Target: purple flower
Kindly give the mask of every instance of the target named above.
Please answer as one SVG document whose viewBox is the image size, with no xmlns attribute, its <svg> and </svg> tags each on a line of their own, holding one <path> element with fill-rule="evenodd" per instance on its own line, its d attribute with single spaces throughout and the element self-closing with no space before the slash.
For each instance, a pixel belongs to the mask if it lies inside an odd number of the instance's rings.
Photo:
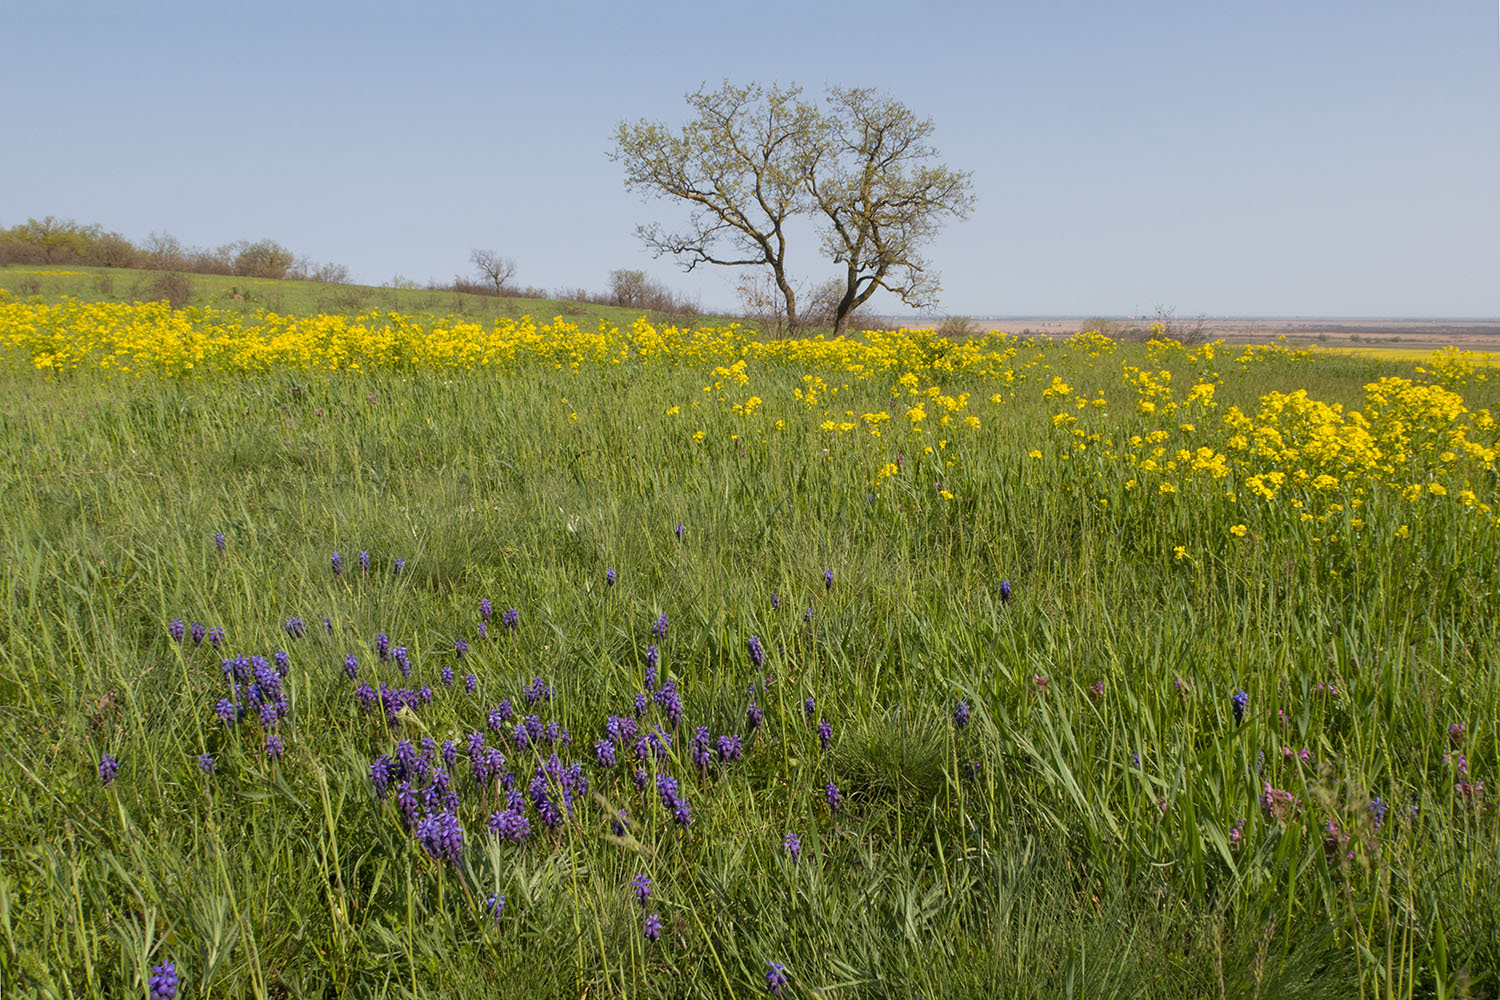
<svg viewBox="0 0 1500 1000">
<path fill-rule="evenodd" d="M 644 909 L 650 898 L 652 881 L 647 874 L 642 873 L 637 875 L 631 882 L 637 901 Z"/>
<path fill-rule="evenodd" d="M 1372 815 L 1374 831 L 1378 833 L 1381 830 L 1388 808 L 1378 796 L 1370 801 L 1369 806 Z"/>
<path fill-rule="evenodd" d="M 614 587 L 616 580 L 616 570 L 612 567 L 607 569 L 605 576 L 608 587 Z"/>
<path fill-rule="evenodd" d="M 332 553 L 330 561 L 333 573 L 337 576 L 342 575 L 342 561 L 339 553 L 336 551 Z"/>
<path fill-rule="evenodd" d="M 98 767 L 99 776 L 102 784 L 107 787 L 113 783 L 119 770 L 119 763 L 112 755 L 105 753 L 101 757 Z"/>
<path fill-rule="evenodd" d="M 466 675 L 464 680 L 465 690 L 467 694 L 471 695 L 475 694 L 477 687 L 477 678 L 475 674 L 471 672 Z"/>
<path fill-rule="evenodd" d="M 215 534 L 214 540 L 217 550 L 221 553 L 225 552 L 227 548 L 227 542 L 225 534 L 221 532 Z"/>
<path fill-rule="evenodd" d="M 469 648 L 469 644 L 462 638 L 454 639 L 454 647 L 456 655 L 461 660 Z"/>
<path fill-rule="evenodd" d="M 152 967 L 152 976 L 148 978 L 149 1000 L 176 1000 L 180 981 L 173 962 L 166 962 Z"/>
<path fill-rule="evenodd" d="M 513 631 L 517 629 L 519 624 L 519 610 L 513 607 L 507 610 L 502 616 L 501 621 L 502 625 L 509 630 Z"/>
<path fill-rule="evenodd" d="M 405 679 L 410 677 L 411 668 L 407 648 L 403 646 L 395 648 L 389 657 L 394 660 L 398 668 Z"/>
<path fill-rule="evenodd" d="M 832 736 L 832 729 L 830 724 L 824 719 L 820 719 L 817 727 L 817 731 L 822 751 L 826 752 L 829 748 Z"/>
<path fill-rule="evenodd" d="M 186 632 L 186 626 L 182 619 L 176 618 L 168 622 L 167 630 L 171 638 L 176 642 L 181 643 Z"/>
<path fill-rule="evenodd" d="M 657 913 L 652 913 L 645 916 L 643 923 L 643 934 L 647 941 L 654 943 L 659 939 L 663 927 L 661 919 Z"/>
<path fill-rule="evenodd" d="M 273 761 L 279 761 L 284 755 L 285 750 L 283 738 L 274 732 L 266 735 L 264 746 L 268 758 Z"/>
<path fill-rule="evenodd" d="M 452 688 L 454 681 L 454 676 L 452 666 L 445 663 L 441 669 L 441 680 L 444 686 L 448 688 Z"/>
<path fill-rule="evenodd" d="M 652 634 L 663 641 L 667 636 L 669 624 L 667 615 L 663 613 L 659 615 L 652 627 Z"/>
<path fill-rule="evenodd" d="M 289 617 L 284 622 L 284 629 L 290 638 L 301 638 L 305 632 L 305 622 L 299 618 L 295 617 Z"/>
<path fill-rule="evenodd" d="M 837 786 L 834 782 L 829 782 L 824 786 L 825 798 L 831 811 L 837 811 L 842 807 L 843 798 Z"/>
<path fill-rule="evenodd" d="M 778 595 L 773 592 L 770 596 L 770 603 L 773 611 L 779 610 L 780 606 Z"/>
<path fill-rule="evenodd" d="M 383 662 L 387 661 L 391 658 L 389 637 L 383 633 L 379 633 L 375 638 L 375 647 L 380 660 Z"/>
<path fill-rule="evenodd" d="M 747 641 L 749 655 L 753 666 L 758 670 L 762 668 L 764 664 L 765 656 L 761 641 L 757 636 L 751 635 Z"/>
<path fill-rule="evenodd" d="M 1451 746 L 1457 748 L 1462 744 L 1466 729 L 1466 724 L 1462 722 L 1455 722 L 1449 727 L 1448 732 Z"/>
<path fill-rule="evenodd" d="M 463 841 L 463 831 L 457 817 L 451 812 L 442 812 L 428 817 L 418 828 L 417 835 L 424 848 L 431 857 L 439 861 L 447 861 L 456 868 L 460 864 Z"/>
<path fill-rule="evenodd" d="M 804 623 L 810 622 L 814 614 L 814 610 L 812 607 L 808 607 L 804 613 L 803 619 Z"/>
<path fill-rule="evenodd" d="M 1001 580 L 999 591 L 1002 604 L 1006 604 L 1010 600 L 1012 591 L 1011 585 L 1008 580 Z"/>
<path fill-rule="evenodd" d="M 637 692 L 634 697 L 634 711 L 636 718 L 642 717 L 646 709 L 648 702 L 646 695 L 642 692 Z"/>
<path fill-rule="evenodd" d="M 195 647 L 201 646 L 204 640 L 207 631 L 206 626 L 199 622 L 194 622 L 191 628 L 190 632 L 193 643 Z"/>
<path fill-rule="evenodd" d="M 956 728 L 961 730 L 967 726 L 970 720 L 970 707 L 966 701 L 960 700 L 955 705 L 953 716 Z"/>
<path fill-rule="evenodd" d="M 491 815 L 488 822 L 488 828 L 491 834 L 502 840 L 509 840 L 519 843 L 527 839 L 531 832 L 530 822 L 526 815 L 518 809 L 508 808 L 507 810 L 496 812 Z"/>
<path fill-rule="evenodd" d="M 816 711 L 816 699 L 812 696 L 808 696 L 804 701 L 804 713 L 806 718 L 810 720 Z"/>
<path fill-rule="evenodd" d="M 208 631 L 208 638 L 211 645 L 215 650 L 221 649 L 225 641 L 225 632 L 222 627 L 216 626 Z"/>
<path fill-rule="evenodd" d="M 495 920 L 499 920 L 505 908 L 505 899 L 504 895 L 492 894 L 488 897 L 485 907 L 485 912 L 490 914 Z"/>
<path fill-rule="evenodd" d="M 357 657 L 352 653 L 346 655 L 344 663 L 344 671 L 349 679 L 357 679 L 359 667 Z"/>
<path fill-rule="evenodd" d="M 394 574 L 398 576 L 403 574 L 406 562 L 403 558 L 397 558 L 394 563 Z"/>
<path fill-rule="evenodd" d="M 799 859 L 802 848 L 802 844 L 800 839 L 795 833 L 788 831 L 784 837 L 783 846 L 784 850 L 795 864 Z"/>
<path fill-rule="evenodd" d="M 782 990 L 787 983 L 787 977 L 785 973 L 785 964 L 777 962 L 770 962 L 766 976 L 767 989 L 774 997 L 781 998 Z"/>
<path fill-rule="evenodd" d="M 356 695 L 360 702 L 362 710 L 367 711 L 371 709 L 377 700 L 377 696 L 375 690 L 370 686 L 368 682 L 361 682 L 356 691 Z"/>
<path fill-rule="evenodd" d="M 552 697 L 552 688 L 542 677 L 536 676 L 530 686 L 525 692 L 526 703 L 529 707 L 540 701 L 550 701 Z"/>
<path fill-rule="evenodd" d="M 277 673 L 281 677 L 285 677 L 289 670 L 289 655 L 283 650 L 277 649 L 273 655 L 272 659 L 275 665 Z"/>
<path fill-rule="evenodd" d="M 594 748 L 597 762 L 600 767 L 606 769 L 615 767 L 616 761 L 616 746 L 607 739 L 597 740 Z"/>
<path fill-rule="evenodd" d="M 680 541 L 682 540 L 685 532 L 685 525 L 679 522 L 674 531 L 676 538 Z"/>
<path fill-rule="evenodd" d="M 359 564 L 363 574 L 368 575 L 370 568 L 370 557 L 369 552 L 365 550 L 360 550 L 358 557 Z"/>
<path fill-rule="evenodd" d="M 825 582 L 825 590 L 831 590 L 832 586 L 833 586 L 834 576 L 833 570 L 830 568 L 825 570 L 823 575 Z"/>
<path fill-rule="evenodd" d="M 334 629 L 331 619 L 328 615 L 323 615 L 322 620 L 326 633 L 330 635 L 333 633 Z"/>
<path fill-rule="evenodd" d="M 206 753 L 196 757 L 197 764 L 201 772 L 207 775 L 213 774 L 216 770 L 216 762 L 212 755 Z"/>
<path fill-rule="evenodd" d="M 764 712 L 753 697 L 747 709 L 747 721 L 749 728 L 753 731 L 759 728 L 763 721 L 764 717 Z"/>
<path fill-rule="evenodd" d="M 1231 698 L 1233 713 L 1236 723 L 1238 724 L 1243 722 L 1244 713 L 1248 703 L 1249 697 L 1247 693 L 1242 690 L 1238 690 Z"/>
<path fill-rule="evenodd" d="M 716 746 L 719 759 L 723 764 L 740 760 L 742 755 L 742 741 L 740 735 L 727 734 L 719 736 Z"/>
<path fill-rule="evenodd" d="M 491 619 L 493 612 L 492 602 L 487 598 L 483 598 L 479 603 L 479 608 L 482 620 L 487 622 Z"/>
<path fill-rule="evenodd" d="M 616 816 L 612 819 L 611 824 L 613 834 L 617 837 L 624 837 L 628 831 L 629 816 L 627 810 L 621 809 L 616 811 Z"/>
</svg>

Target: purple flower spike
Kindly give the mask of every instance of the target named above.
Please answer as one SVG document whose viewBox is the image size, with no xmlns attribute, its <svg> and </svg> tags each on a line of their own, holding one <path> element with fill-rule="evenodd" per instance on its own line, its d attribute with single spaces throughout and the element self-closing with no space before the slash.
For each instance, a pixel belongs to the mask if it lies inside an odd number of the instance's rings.
<svg viewBox="0 0 1500 1000">
<path fill-rule="evenodd" d="M 99 776 L 102 784 L 107 787 L 113 783 L 119 770 L 119 763 L 111 754 L 102 754 L 98 767 Z"/>
<path fill-rule="evenodd" d="M 506 629 L 514 631 L 518 628 L 520 615 L 518 609 L 511 607 L 502 616 L 501 620 L 502 624 Z"/>
<path fill-rule="evenodd" d="M 342 560 L 339 553 L 336 551 L 332 553 L 330 561 L 334 575 L 338 576 L 342 576 Z"/>
<path fill-rule="evenodd" d="M 453 667 L 445 663 L 441 670 L 441 681 L 446 688 L 452 688 L 454 681 Z"/>
<path fill-rule="evenodd" d="M 834 576 L 833 570 L 830 568 L 824 570 L 825 590 L 831 590 L 832 586 L 833 586 Z"/>
<path fill-rule="evenodd" d="M 221 532 L 215 534 L 214 539 L 217 550 L 221 553 L 225 552 L 227 548 L 227 542 L 225 534 Z"/>
<path fill-rule="evenodd" d="M 812 696 L 808 696 L 804 701 L 804 714 L 809 721 L 816 712 L 816 699 Z"/>
<path fill-rule="evenodd" d="M 831 811 L 837 811 L 842 807 L 843 797 L 840 791 L 835 783 L 829 782 L 824 786 L 825 798 Z"/>
<path fill-rule="evenodd" d="M 1011 585 L 1008 580 L 1002 580 L 1000 586 L 999 591 L 1002 604 L 1006 604 L 1010 600 L 1012 591 Z"/>
<path fill-rule="evenodd" d="M 831 744 L 832 732 L 831 725 L 824 719 L 820 719 L 817 727 L 817 731 L 822 752 L 827 752 Z"/>
<path fill-rule="evenodd" d="M 961 730 L 966 727 L 970 719 L 970 707 L 966 701 L 961 700 L 956 703 L 953 714 L 953 716 L 956 728 Z"/>
<path fill-rule="evenodd" d="M 457 817 L 452 812 L 442 812 L 430 816 L 419 825 L 417 835 L 425 850 L 434 860 L 445 861 L 457 868 L 461 859 L 464 834 Z"/>
<path fill-rule="evenodd" d="M 771 995 L 778 998 L 782 997 L 782 991 L 787 983 L 784 963 L 770 962 L 766 976 L 767 988 Z"/>
<path fill-rule="evenodd" d="M 492 602 L 487 598 L 483 598 L 479 603 L 479 608 L 482 620 L 487 621 L 491 619 L 493 612 Z"/>
<path fill-rule="evenodd" d="M 680 522 L 673 531 L 679 541 L 682 541 L 685 531 L 685 525 Z"/>
<path fill-rule="evenodd" d="M 305 632 L 305 622 L 299 618 L 295 617 L 288 617 L 284 623 L 284 628 L 290 638 L 301 638 Z"/>
<path fill-rule="evenodd" d="M 462 638 L 454 639 L 454 647 L 456 655 L 461 660 L 469 648 L 469 644 Z"/>
<path fill-rule="evenodd" d="M 788 831 L 784 837 L 783 848 L 794 864 L 799 860 L 802 849 L 802 844 L 800 839 L 795 833 Z"/>
<path fill-rule="evenodd" d="M 344 664 L 344 671 L 347 677 L 352 680 L 357 679 L 359 667 L 357 657 L 352 653 L 347 655 Z"/>
<path fill-rule="evenodd" d="M 370 556 L 368 550 L 361 550 L 358 555 L 358 559 L 361 570 L 364 575 L 368 575 L 370 568 Z"/>
<path fill-rule="evenodd" d="M 477 677 L 473 672 L 466 674 L 464 681 L 465 689 L 467 694 L 471 695 L 475 694 L 477 687 Z"/>
<path fill-rule="evenodd" d="M 810 607 L 805 610 L 803 618 L 804 622 L 806 623 L 811 621 L 814 613 L 814 609 Z"/>
<path fill-rule="evenodd" d="M 614 587 L 616 580 L 616 571 L 612 566 L 606 570 L 606 583 L 608 587 Z"/>
<path fill-rule="evenodd" d="M 777 594 L 773 592 L 770 596 L 770 603 L 773 611 L 778 611 L 780 607 L 780 602 Z"/>
<path fill-rule="evenodd" d="M 666 638 L 669 626 L 668 617 L 664 612 L 657 619 L 653 625 L 652 630 L 653 635 L 662 641 Z"/>
<path fill-rule="evenodd" d="M 650 899 L 652 881 L 647 874 L 642 873 L 636 876 L 631 883 L 636 895 L 637 902 L 644 908 Z"/>
<path fill-rule="evenodd" d="M 399 558 L 395 560 L 394 567 L 394 574 L 398 576 L 402 575 L 406 564 L 404 559 Z"/>
<path fill-rule="evenodd" d="M 1242 723 L 1249 698 L 1248 694 L 1242 690 L 1238 690 L 1231 698 L 1233 713 L 1236 723 L 1238 724 Z"/>
<path fill-rule="evenodd" d="M 216 626 L 209 630 L 207 636 L 210 643 L 215 650 L 221 649 L 225 641 L 225 630 L 220 626 Z"/>
<path fill-rule="evenodd" d="M 659 939 L 663 927 L 661 919 L 658 914 L 652 913 L 645 916 L 643 923 L 643 934 L 647 941 L 654 943 Z"/>
<path fill-rule="evenodd" d="M 173 962 L 166 962 L 152 967 L 153 974 L 148 980 L 148 984 L 150 1000 L 173 1000 L 177 997 L 180 981 Z"/>
<path fill-rule="evenodd" d="M 747 643 L 749 655 L 753 666 L 758 670 L 763 667 L 765 659 L 764 649 L 760 640 L 757 636 L 752 635 L 748 638 Z"/>
<path fill-rule="evenodd" d="M 284 755 L 285 750 L 283 738 L 277 734 L 273 733 L 267 735 L 265 741 L 265 750 L 269 759 L 273 761 L 279 761 Z"/>
<path fill-rule="evenodd" d="M 170 620 L 167 627 L 170 637 L 176 642 L 181 643 L 186 633 L 186 626 L 183 620 L 179 618 Z"/>
<path fill-rule="evenodd" d="M 212 775 L 216 770 L 216 762 L 212 755 L 208 754 L 202 754 L 197 757 L 196 761 L 200 771 L 206 775 Z"/>
</svg>

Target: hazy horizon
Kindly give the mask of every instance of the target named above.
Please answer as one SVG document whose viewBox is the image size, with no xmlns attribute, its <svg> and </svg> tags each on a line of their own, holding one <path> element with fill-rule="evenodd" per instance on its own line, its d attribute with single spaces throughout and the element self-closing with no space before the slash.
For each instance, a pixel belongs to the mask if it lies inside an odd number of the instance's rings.
<svg viewBox="0 0 1500 1000">
<path fill-rule="evenodd" d="M 1173 307 L 1179 316 L 1473 319 L 1500 316 L 1500 25 L 1496 5 L 1272 2 L 1239 8 L 1187 3 L 934 4 L 921 14 L 885 0 L 861 4 L 856 20 L 839 4 L 816 6 L 772 0 L 751 12 L 670 1 L 644 12 L 611 4 L 513 8 L 464 3 L 410 6 L 270 3 L 245 12 L 183 3 L 9 5 L 10 52 L 0 67 L 0 87 L 17 96 L 0 167 L 0 227 L 51 214 L 142 238 L 157 230 L 198 246 L 270 238 L 311 259 L 345 264 L 362 284 L 470 274 L 469 251 L 487 247 L 516 260 L 520 285 L 603 289 L 613 268 L 638 269 L 715 309 L 734 307 L 734 274 L 720 268 L 684 276 L 669 260 L 653 260 L 633 235 L 637 224 L 684 217 L 669 202 L 641 202 L 607 156 L 615 123 L 642 117 L 682 123 L 685 92 L 723 80 L 877 86 L 934 121 L 943 162 L 974 173 L 975 214 L 945 226 L 929 249 L 945 293 L 924 315 L 1125 317 Z M 808 281 L 827 276 L 810 238 L 793 247 L 795 274 Z M 874 300 L 872 313 L 912 316 L 891 300 Z"/>
</svg>

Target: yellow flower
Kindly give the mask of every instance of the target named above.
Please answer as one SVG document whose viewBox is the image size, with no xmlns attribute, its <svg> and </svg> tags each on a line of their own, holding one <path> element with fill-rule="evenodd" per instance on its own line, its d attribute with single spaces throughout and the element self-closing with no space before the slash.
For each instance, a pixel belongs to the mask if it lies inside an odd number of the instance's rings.
<svg viewBox="0 0 1500 1000">
<path fill-rule="evenodd" d="M 1233 526 L 1229 529 L 1231 533 L 1238 537 L 1244 537 L 1247 533 L 1247 526 L 1242 523 Z"/>
<path fill-rule="evenodd" d="M 680 411 L 680 406 L 672 406 L 665 411 L 666 415 L 670 416 L 678 414 Z"/>
<path fill-rule="evenodd" d="M 1176 545 L 1173 550 L 1175 560 L 1180 561 L 1186 557 L 1187 551 L 1185 546 L 1181 545 Z"/>
<path fill-rule="evenodd" d="M 953 494 L 944 488 L 939 494 L 942 499 L 946 501 L 951 501 L 953 498 Z"/>
<path fill-rule="evenodd" d="M 1032 459 L 1042 459 L 1042 453 L 1038 450 L 1033 449 L 1029 454 L 1028 457 Z"/>
<path fill-rule="evenodd" d="M 705 431 L 700 430 L 696 432 L 692 435 L 694 442 L 702 442 L 705 437 Z"/>
<path fill-rule="evenodd" d="M 1395 536 L 1402 539 L 1409 537 L 1410 533 L 1410 527 L 1406 524 L 1401 524 L 1394 532 Z"/>
</svg>

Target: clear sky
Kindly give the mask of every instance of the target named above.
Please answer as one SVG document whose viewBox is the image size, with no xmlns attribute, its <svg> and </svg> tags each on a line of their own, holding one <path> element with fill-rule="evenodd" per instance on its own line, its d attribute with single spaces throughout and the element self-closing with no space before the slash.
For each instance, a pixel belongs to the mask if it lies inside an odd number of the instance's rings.
<svg viewBox="0 0 1500 1000">
<path fill-rule="evenodd" d="M 0 227 L 49 214 L 102 225 L 134 239 L 165 230 L 191 246 L 270 237 L 315 260 L 345 263 L 363 283 L 467 274 L 470 249 L 491 248 L 515 259 L 522 284 L 603 288 L 612 268 L 638 268 L 713 307 L 734 303 L 732 274 L 686 275 L 641 248 L 635 225 L 682 218 L 670 205 L 629 194 L 607 153 L 619 119 L 685 119 L 684 92 L 724 80 L 879 87 L 937 123 L 935 142 L 949 166 L 972 171 L 978 210 L 945 228 L 930 250 L 945 285 L 939 312 L 974 315 L 1135 314 L 1166 305 L 1182 314 L 1500 317 L 1500 10 L 1489 0 L 1228 0 L 988 3 L 785 0 L 612 3 L 193 3 L 6 0 L 0 42 Z M 800 275 L 823 276 L 809 241 L 795 261 Z"/>
</svg>

